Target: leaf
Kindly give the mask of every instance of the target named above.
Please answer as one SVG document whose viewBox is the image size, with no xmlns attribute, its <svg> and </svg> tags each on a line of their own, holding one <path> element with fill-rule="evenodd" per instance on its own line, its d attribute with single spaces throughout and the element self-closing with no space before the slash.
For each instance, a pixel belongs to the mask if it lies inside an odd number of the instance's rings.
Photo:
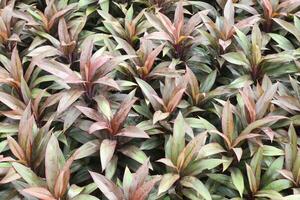
<svg viewBox="0 0 300 200">
<path fill-rule="evenodd" d="M 169 112 L 173 112 L 176 107 L 177 107 L 180 102 L 185 91 L 185 88 L 182 88 L 177 91 L 175 93 L 172 97 L 171 95 L 171 98 L 168 103 L 167 106 L 167 111 Z"/>
<path fill-rule="evenodd" d="M 260 19 L 260 15 L 256 15 L 249 17 L 239 21 L 239 22 L 235 24 L 235 27 L 239 28 L 237 29 L 242 29 L 252 26 L 258 22 L 261 18 Z"/>
<path fill-rule="evenodd" d="M 171 114 L 167 112 L 163 113 L 162 111 L 158 110 L 159 111 L 155 111 L 154 115 L 153 113 L 153 119 L 152 117 L 153 124 L 155 124 L 159 121 L 160 121 L 165 119 Z"/>
<path fill-rule="evenodd" d="M 160 104 L 156 99 L 155 97 L 154 99 L 154 96 L 158 96 L 154 89 L 146 82 L 145 81 L 138 78 L 135 78 L 137 83 L 141 89 L 144 95 L 150 102 L 155 111 L 157 111 L 161 109 L 161 105 Z"/>
<path fill-rule="evenodd" d="M 128 95 L 123 101 L 116 112 L 112 120 L 111 121 L 111 127 L 115 133 L 119 130 L 122 125 L 127 117 L 132 107 L 138 98 L 130 96 L 133 95 L 135 91 L 132 91 L 134 92 L 130 94 L 132 95 Z"/>
<path fill-rule="evenodd" d="M 54 192 L 54 189 L 56 181 L 61 169 L 62 169 L 65 163 L 65 159 L 61 150 L 59 146 L 58 140 L 57 140 L 56 136 L 52 135 L 49 141 L 46 149 L 45 158 L 45 172 L 47 184 L 51 192 Z"/>
<path fill-rule="evenodd" d="M 234 152 L 236 156 L 238 161 L 240 161 L 242 156 L 243 152 L 242 148 L 232 148 L 232 149 Z"/>
<path fill-rule="evenodd" d="M 102 121 L 102 120 L 101 116 L 97 113 L 97 111 L 91 108 L 87 107 L 79 106 L 75 106 L 77 109 L 89 118 L 94 120 L 97 121 Z"/>
<path fill-rule="evenodd" d="M 72 200 L 99 200 L 99 199 L 91 195 L 85 194 L 80 194 L 71 199 Z"/>
<path fill-rule="evenodd" d="M 98 79 L 93 82 L 94 83 L 96 83 L 108 86 L 120 91 L 119 85 L 118 84 L 114 79 L 107 77 L 102 77 Z"/>
<path fill-rule="evenodd" d="M 244 87 L 242 91 L 240 91 L 241 96 L 246 107 L 249 114 L 250 120 L 250 122 L 254 122 L 256 120 L 256 116 L 255 103 L 253 99 L 250 95 L 251 88 L 247 87 Z"/>
<path fill-rule="evenodd" d="M 84 158 L 90 156 L 95 153 L 100 149 L 100 144 L 99 140 L 95 139 L 97 140 L 88 141 L 90 142 L 85 143 L 76 150 L 74 154 L 75 156 L 74 160 L 76 160 Z"/>
<path fill-rule="evenodd" d="M 158 160 L 155 162 L 160 162 L 166 165 L 167 166 L 177 170 L 177 167 L 173 164 L 171 160 L 167 158 L 162 158 Z"/>
<path fill-rule="evenodd" d="M 6 184 L 21 178 L 21 176 L 17 173 L 13 167 L 11 167 L 7 172 L 4 177 L 1 178 L 0 183 L 1 184 Z M 1 155 L 0 157 L 0 161 L 2 162 L 3 160 L 1 159 Z"/>
<path fill-rule="evenodd" d="M 294 185 L 293 184 L 291 181 L 284 179 L 278 179 L 280 180 L 276 180 L 270 183 L 261 189 L 266 190 L 273 190 L 279 192 L 286 189 L 290 188 Z"/>
<path fill-rule="evenodd" d="M 190 176 L 184 176 L 180 181 L 181 185 L 185 187 L 194 189 L 199 194 L 206 200 L 212 200 L 210 193 L 203 183 L 198 179 L 194 177 Z"/>
<path fill-rule="evenodd" d="M 55 200 L 56 200 L 56 198 L 52 196 L 52 194 L 46 189 L 42 187 L 29 187 L 31 188 L 27 188 L 23 190 L 22 191 L 28 194 L 30 194 L 30 195 L 40 199 Z"/>
<path fill-rule="evenodd" d="M 233 141 L 234 127 L 233 115 L 231 105 L 229 101 L 229 99 L 225 104 L 223 108 L 222 115 L 222 128 L 223 134 L 225 134 L 231 143 Z"/>
<path fill-rule="evenodd" d="M 262 1 L 264 10 L 266 16 L 264 17 L 272 18 L 273 10 L 271 2 L 268 0 L 264 0 Z"/>
<path fill-rule="evenodd" d="M 295 184 L 296 184 L 294 180 L 293 173 L 290 171 L 282 169 L 283 170 L 279 170 L 279 173 L 285 178 L 289 180 Z"/>
<path fill-rule="evenodd" d="M 124 199 L 124 195 L 121 189 L 116 186 L 113 182 L 107 179 L 107 178 L 100 174 L 98 174 L 94 172 L 90 172 L 90 174 L 92 177 L 97 186 L 106 197 L 110 200 L 117 200 Z"/>
<path fill-rule="evenodd" d="M 158 96 L 154 89 L 146 82 L 141 79 L 137 78 L 135 78 L 135 79 L 137 83 L 140 87 L 144 95 L 150 102 L 155 111 L 157 111 L 161 109 L 161 105 L 154 96 Z"/>
<path fill-rule="evenodd" d="M 39 59 L 34 60 L 34 62 L 37 66 L 49 73 L 54 75 L 59 78 L 63 80 L 67 83 L 82 83 L 83 81 L 66 65 L 53 60 Z"/>
<path fill-rule="evenodd" d="M 300 40 L 300 34 L 298 29 L 292 24 L 288 22 L 278 18 L 273 18 L 274 21 L 281 26 L 286 30 L 292 34 L 296 37 L 299 42 Z"/>
<path fill-rule="evenodd" d="M 95 97 L 95 99 L 97 103 L 98 107 L 101 112 L 102 113 L 103 113 L 108 120 L 111 120 L 113 116 L 112 115 L 111 106 L 110 108 L 110 103 L 104 96 L 100 95 L 100 96 Z"/>
<path fill-rule="evenodd" d="M 45 185 L 45 184 L 44 180 L 36 175 L 30 168 L 26 167 L 23 165 L 16 162 L 12 163 L 12 165 L 13 167 L 21 177 L 31 186 L 37 186 L 41 187 Z"/>
<path fill-rule="evenodd" d="M 145 183 L 138 188 L 135 192 L 132 198 L 135 200 L 146 200 L 146 199 L 150 192 L 153 188 L 156 183 L 161 179 L 159 178 L 161 177 L 157 176 L 156 177 Z"/>
<path fill-rule="evenodd" d="M 158 191 L 158 195 L 159 195 L 165 192 L 170 189 L 175 182 L 181 177 L 177 174 L 168 173 L 168 174 L 163 175 L 161 181 L 159 185 Z"/>
<path fill-rule="evenodd" d="M 141 129 L 135 126 L 129 126 L 125 128 L 124 128 L 118 132 L 117 136 L 122 136 L 134 138 L 150 138 L 148 134 Z"/>
<path fill-rule="evenodd" d="M 68 12 L 76 8 L 77 6 L 77 4 L 76 3 L 72 3 L 72 4 L 67 5 L 65 8 L 57 12 L 53 15 L 49 21 L 48 26 L 49 29 L 51 29 L 51 28 L 57 20 L 58 19 L 62 16 L 65 15 L 67 15 Z"/>
<path fill-rule="evenodd" d="M 106 129 L 109 130 L 109 125 L 105 122 L 96 122 L 94 123 L 90 126 L 88 131 L 90 135 L 91 134 L 95 132 L 95 131 L 102 130 Z"/>
<path fill-rule="evenodd" d="M 282 195 L 279 193 L 273 190 L 260 190 L 260 192 L 259 190 L 255 196 L 258 197 L 263 197 L 271 199 L 283 199 Z"/>
<path fill-rule="evenodd" d="M 300 194 L 295 194 L 293 195 L 289 195 L 284 197 L 284 200 L 298 200 L 300 198 Z"/>
<path fill-rule="evenodd" d="M 268 90 L 263 93 L 258 100 L 257 99 L 255 110 L 256 108 L 256 115 L 258 119 L 262 118 L 267 110 L 269 106 L 272 99 L 276 93 L 278 86 L 278 84 L 274 84 L 276 85 L 272 85 Z"/>
<path fill-rule="evenodd" d="M 56 48 L 52 46 L 48 45 L 43 45 L 45 46 L 41 46 L 34 49 L 28 54 L 26 56 L 30 57 L 34 57 L 41 56 L 41 54 L 44 58 L 46 57 L 55 56 L 60 55 L 58 56 L 62 56 L 61 50 L 60 52 L 57 48 Z"/>
<path fill-rule="evenodd" d="M 210 158 L 209 159 L 205 159 L 197 160 L 193 162 L 189 165 L 187 167 L 182 174 L 190 176 L 195 176 L 201 173 L 205 170 L 210 170 L 217 167 L 219 165 L 225 162 L 226 162 L 226 160 Z"/>
<path fill-rule="evenodd" d="M 241 134 L 248 134 L 253 130 L 260 127 L 265 126 L 265 125 L 273 122 L 273 123 L 281 119 L 282 119 L 286 118 L 282 116 L 268 116 L 264 118 L 256 121 L 250 124 L 243 130 Z"/>
<path fill-rule="evenodd" d="M 244 54 L 241 52 L 232 52 L 222 55 L 223 58 L 230 63 L 237 65 L 242 65 L 247 67 L 250 66 L 249 60 L 246 58 L 245 54 Z"/>
<path fill-rule="evenodd" d="M 200 159 L 208 157 L 212 155 L 219 154 L 217 153 L 225 152 L 225 151 L 222 146 L 217 143 L 208 143 L 210 144 L 205 145 L 202 147 L 200 149 L 197 156 L 197 159 Z"/>
<path fill-rule="evenodd" d="M 190 141 L 180 153 L 177 160 L 177 167 L 179 171 L 184 171 L 185 168 L 191 164 L 195 160 L 201 159 L 201 156 L 206 156 L 212 155 L 216 153 L 216 151 L 212 152 L 212 154 L 211 154 L 205 151 L 210 148 L 211 145 L 205 146 L 204 145 L 207 139 L 207 133 L 205 132 L 201 132 L 203 133 L 200 133 Z M 200 156 L 198 159 L 197 154 L 198 152 L 198 156 Z"/>
<path fill-rule="evenodd" d="M 71 89 L 73 90 L 69 90 L 65 92 L 64 93 L 62 97 L 59 102 L 57 110 L 58 113 L 60 113 L 64 111 L 70 106 L 79 98 L 80 98 L 83 93 L 83 91 L 74 89 L 75 90 Z"/>
<path fill-rule="evenodd" d="M 248 178 L 249 184 L 251 191 L 251 192 L 256 193 L 256 192 L 258 188 L 257 189 L 256 179 L 254 174 L 251 168 L 247 163 L 246 165 L 247 174 Z"/>
<path fill-rule="evenodd" d="M 162 44 L 156 48 L 147 56 L 144 66 L 147 70 L 149 72 L 150 72 L 153 66 L 155 59 L 159 54 L 162 50 L 165 44 Z"/>
<path fill-rule="evenodd" d="M 226 23 L 227 22 L 229 27 L 232 27 L 234 24 L 234 13 L 235 13 L 233 4 L 232 0 L 228 0 L 225 5 L 224 10 L 224 18 L 226 19 Z"/>
<path fill-rule="evenodd" d="M 131 197 L 136 195 L 139 196 L 141 195 L 137 193 L 139 191 L 137 191 L 146 181 L 147 176 L 148 178 L 149 170 L 149 159 L 147 159 L 138 169 L 134 175 L 132 176 L 132 180 L 127 192 L 129 193 L 129 199 L 133 198 Z"/>
<path fill-rule="evenodd" d="M 283 150 L 270 145 L 265 145 L 262 147 L 263 151 L 263 155 L 266 156 L 280 156 L 284 155 L 284 151 Z"/>
<path fill-rule="evenodd" d="M 173 163 L 176 163 L 179 155 L 182 150 L 184 149 L 185 145 L 185 124 L 184 119 L 181 113 L 179 113 L 176 118 L 174 123 L 173 134 L 172 151 L 172 159 L 171 159 Z"/>
<path fill-rule="evenodd" d="M 10 136 L 8 136 L 7 139 L 8 145 L 10 149 L 14 155 L 15 156 L 20 160 L 22 161 L 26 161 L 25 153 L 17 142 Z"/>
<path fill-rule="evenodd" d="M 13 110 L 20 111 L 26 110 L 25 109 L 25 104 L 18 99 L 6 93 L 0 91 L 0 101 L 7 106 Z"/>
<path fill-rule="evenodd" d="M 106 139 L 104 139 L 101 144 L 100 147 L 100 157 L 102 169 L 103 172 L 106 169 L 107 165 L 110 161 L 112 158 L 114 154 L 117 142 L 112 140 Z"/>
<path fill-rule="evenodd" d="M 241 172 L 238 168 L 232 168 L 231 171 L 231 178 L 234 185 L 239 192 L 241 198 L 243 197 L 244 185 L 244 181 L 243 176 Z"/>
<path fill-rule="evenodd" d="M 18 51 L 17 46 L 15 46 L 12 52 L 11 61 L 11 74 L 13 79 L 20 83 L 21 82 L 21 78 L 23 75 L 23 70 L 21 61 L 19 55 Z"/>
<path fill-rule="evenodd" d="M 294 47 L 292 43 L 287 39 L 285 37 L 278 34 L 273 33 L 269 33 L 270 37 L 277 42 L 277 46 L 284 50 L 286 50 L 286 51 L 294 49 Z"/>
<path fill-rule="evenodd" d="M 204 82 L 201 83 L 201 92 L 209 92 L 214 84 L 216 79 L 217 74 L 217 70 L 215 70 L 210 73 L 209 74 L 204 81 Z"/>
<path fill-rule="evenodd" d="M 138 162 L 142 164 L 147 160 L 147 158 L 146 154 L 137 147 L 132 145 L 130 146 L 128 146 L 121 149 L 120 150 L 123 154 Z"/>
<path fill-rule="evenodd" d="M 283 157 L 279 157 L 271 163 L 268 168 L 264 174 L 262 178 L 262 183 L 263 181 L 264 185 L 268 184 L 275 180 L 280 176 L 279 171 L 280 170 L 283 168 L 284 159 Z"/>
</svg>

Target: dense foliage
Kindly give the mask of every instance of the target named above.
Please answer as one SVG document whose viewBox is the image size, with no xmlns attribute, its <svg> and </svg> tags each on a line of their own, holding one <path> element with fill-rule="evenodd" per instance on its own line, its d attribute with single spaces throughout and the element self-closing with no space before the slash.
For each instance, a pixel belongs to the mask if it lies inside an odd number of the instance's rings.
<svg viewBox="0 0 300 200">
<path fill-rule="evenodd" d="M 132 0 L 0 0 L 0 199 L 53 200 L 166 200 L 177 199 L 206 200 L 268 200 L 300 200 L 300 141 L 299 137 L 300 115 L 300 0 Z"/>
</svg>

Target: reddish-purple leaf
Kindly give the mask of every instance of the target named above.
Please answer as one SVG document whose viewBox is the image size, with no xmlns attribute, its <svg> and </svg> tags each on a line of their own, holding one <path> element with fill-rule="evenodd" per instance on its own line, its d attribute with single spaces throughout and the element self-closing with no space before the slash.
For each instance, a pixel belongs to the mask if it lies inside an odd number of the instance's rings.
<svg viewBox="0 0 300 200">
<path fill-rule="evenodd" d="M 97 186 L 106 197 L 110 200 L 121 200 L 125 199 L 124 195 L 121 189 L 116 186 L 113 182 L 109 180 L 104 176 L 100 174 L 98 174 L 94 172 L 90 172 L 90 174 L 92 177 Z"/>
<path fill-rule="evenodd" d="M 112 120 L 111 121 L 111 128 L 112 128 L 114 133 L 117 133 L 119 130 L 121 126 L 127 117 L 131 109 L 131 108 L 134 104 L 137 99 L 136 97 L 132 98 L 128 98 L 124 99 L 124 100 L 119 107 L 119 108 L 115 114 Z"/>
<path fill-rule="evenodd" d="M 139 128 L 135 126 L 129 126 L 125 128 L 124 128 L 118 132 L 117 136 L 122 136 L 134 138 L 149 138 L 149 135 L 145 132 Z"/>
<path fill-rule="evenodd" d="M 90 135 L 91 134 L 96 131 L 101 130 L 107 129 L 110 130 L 110 129 L 107 123 L 105 122 L 99 122 L 99 121 L 94 123 L 90 126 L 89 131 Z"/>
<path fill-rule="evenodd" d="M 39 199 L 44 200 L 56 200 L 56 198 L 54 198 L 50 192 L 45 188 L 41 187 L 32 187 L 24 189 L 21 191 L 24 192 Z"/>
</svg>

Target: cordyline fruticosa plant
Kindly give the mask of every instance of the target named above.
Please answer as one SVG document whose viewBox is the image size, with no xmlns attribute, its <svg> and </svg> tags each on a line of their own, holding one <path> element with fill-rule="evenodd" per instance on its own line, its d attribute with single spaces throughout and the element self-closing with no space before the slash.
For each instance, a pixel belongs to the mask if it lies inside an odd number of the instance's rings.
<svg viewBox="0 0 300 200">
<path fill-rule="evenodd" d="M 169 200 L 173 199 L 210 200 L 300 200 L 300 141 L 299 137 L 300 115 L 299 49 L 300 39 L 300 0 L 267 0 L 243 1 L 231 0 L 203 1 L 138 0 L 134 1 L 80 0 L 1 0 L 0 5 L 0 199 L 51 200 Z"/>
</svg>

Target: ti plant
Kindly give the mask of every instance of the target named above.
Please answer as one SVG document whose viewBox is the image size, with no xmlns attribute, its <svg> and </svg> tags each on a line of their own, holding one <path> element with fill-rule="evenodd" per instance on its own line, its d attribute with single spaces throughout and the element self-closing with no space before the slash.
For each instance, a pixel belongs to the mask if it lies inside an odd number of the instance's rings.
<svg viewBox="0 0 300 200">
<path fill-rule="evenodd" d="M 125 18 L 120 21 L 108 13 L 104 11 L 100 10 L 98 10 L 99 15 L 105 20 L 102 22 L 107 30 L 114 36 L 120 37 L 121 38 L 125 40 L 131 45 L 135 45 L 140 35 L 146 31 L 148 26 L 146 21 L 144 19 L 144 11 L 140 12 L 137 16 L 133 17 L 134 11 L 132 6 L 123 14 L 125 14 Z"/>
<path fill-rule="evenodd" d="M 184 196 L 188 198 L 198 198 L 211 199 L 210 193 L 201 180 L 195 178 L 198 176 L 206 170 L 211 170 L 223 163 L 222 159 L 211 157 L 225 151 L 218 143 L 205 144 L 207 139 L 207 133 L 205 132 L 200 133 L 192 139 L 186 144 L 185 139 L 185 123 L 183 117 L 180 112 L 174 122 L 173 135 L 169 136 L 165 144 L 165 158 L 160 159 L 157 161 L 165 164 L 167 168 L 167 173 L 163 175 L 158 190 L 158 195 L 169 192 L 175 195 Z M 172 192 L 172 188 L 174 188 L 174 192 Z"/>
<path fill-rule="evenodd" d="M 185 23 L 184 13 L 184 9 L 181 0 L 177 6 L 175 11 L 173 24 L 168 17 L 163 14 L 159 12 L 156 14 L 152 14 L 146 13 L 146 17 L 153 27 L 159 31 L 151 33 L 146 37 L 150 39 L 161 40 L 166 41 L 170 43 L 173 51 L 174 51 L 174 57 L 185 61 L 190 57 L 187 57 L 190 49 L 192 49 L 195 45 L 192 43 L 197 43 L 198 37 L 197 39 L 196 31 L 198 26 L 202 21 L 200 16 L 208 13 L 206 11 L 202 11 L 197 13 L 193 16 Z"/>
<path fill-rule="evenodd" d="M 160 179 L 159 175 L 148 180 L 149 171 L 148 167 L 150 166 L 147 160 L 136 172 L 136 173 L 132 174 L 128 168 L 126 168 L 124 174 L 122 183 L 122 187 L 120 188 L 111 181 L 104 176 L 100 174 L 94 172 L 90 172 L 93 179 L 98 187 L 108 199 L 125 200 L 146 200 L 149 194 L 155 185 Z"/>
</svg>

